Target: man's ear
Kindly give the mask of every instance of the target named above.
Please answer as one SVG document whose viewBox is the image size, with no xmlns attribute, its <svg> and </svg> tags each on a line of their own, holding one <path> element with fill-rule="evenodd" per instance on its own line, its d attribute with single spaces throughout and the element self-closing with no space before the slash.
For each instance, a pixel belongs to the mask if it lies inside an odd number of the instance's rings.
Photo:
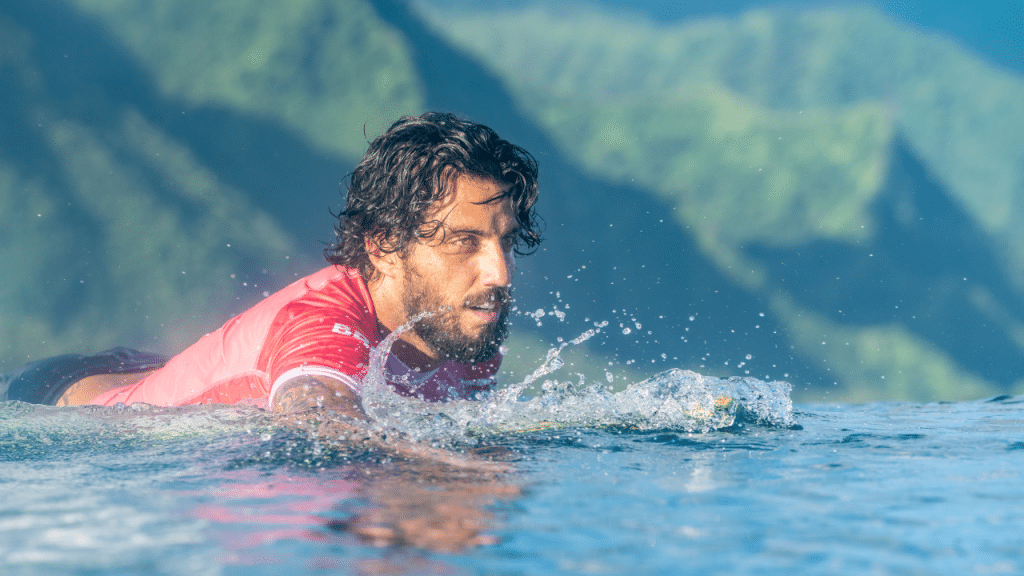
<svg viewBox="0 0 1024 576">
<path fill-rule="evenodd" d="M 368 236 L 364 238 L 366 252 L 371 263 L 378 273 L 387 277 L 393 277 L 397 276 L 402 267 L 401 258 L 397 251 L 389 252 L 382 250 L 378 240 Z"/>
</svg>

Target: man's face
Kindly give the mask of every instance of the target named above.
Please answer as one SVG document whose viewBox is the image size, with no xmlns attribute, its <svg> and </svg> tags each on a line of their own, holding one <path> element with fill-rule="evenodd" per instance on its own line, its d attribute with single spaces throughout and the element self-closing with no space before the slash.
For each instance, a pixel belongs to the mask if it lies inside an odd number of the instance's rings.
<svg viewBox="0 0 1024 576">
<path fill-rule="evenodd" d="M 412 244 L 404 260 L 402 301 L 407 319 L 424 311 L 434 313 L 415 324 L 412 332 L 435 352 L 438 359 L 449 359 L 464 363 L 482 362 L 495 354 L 507 333 L 507 318 L 514 261 L 512 251 L 516 230 L 516 222 L 510 198 L 487 202 L 507 191 L 507 186 L 491 180 L 462 175 L 457 178 L 454 193 L 448 201 L 436 208 L 427 220 L 441 220 L 444 227 L 434 237 Z"/>
</svg>

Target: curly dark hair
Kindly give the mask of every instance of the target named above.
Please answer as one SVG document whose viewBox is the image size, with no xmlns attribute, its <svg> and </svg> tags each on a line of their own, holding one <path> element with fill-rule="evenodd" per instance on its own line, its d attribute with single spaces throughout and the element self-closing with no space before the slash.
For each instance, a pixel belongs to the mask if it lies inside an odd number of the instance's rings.
<svg viewBox="0 0 1024 576">
<path fill-rule="evenodd" d="M 404 116 L 370 144 L 363 158 L 349 177 L 346 209 L 340 214 L 335 230 L 337 241 L 324 250 L 329 263 L 355 268 L 369 281 L 377 276 L 367 254 L 365 239 L 370 238 L 383 252 L 404 254 L 411 241 L 431 238 L 444 228 L 442 221 L 426 221 L 430 209 L 454 192 L 457 176 L 466 175 L 489 179 L 510 186 L 507 192 L 498 198 L 510 197 L 518 226 L 514 250 L 519 255 L 530 254 L 541 241 L 540 221 L 534 209 L 538 197 L 537 162 L 527 151 L 502 139 L 489 127 L 447 114 L 428 112 L 419 117 Z"/>
</svg>

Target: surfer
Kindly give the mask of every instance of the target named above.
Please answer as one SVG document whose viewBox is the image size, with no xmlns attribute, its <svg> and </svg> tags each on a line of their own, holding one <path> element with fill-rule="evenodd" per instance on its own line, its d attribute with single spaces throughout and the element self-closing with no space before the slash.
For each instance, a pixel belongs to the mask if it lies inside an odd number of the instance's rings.
<svg viewBox="0 0 1024 576">
<path fill-rule="evenodd" d="M 208 403 L 251 403 L 286 414 L 318 407 L 361 418 L 360 400 L 372 348 L 415 318 L 419 318 L 394 344 L 385 366 L 388 382 L 398 393 L 433 401 L 467 397 L 491 387 L 502 358 L 515 254 L 529 253 L 541 240 L 535 206 L 538 194 L 536 162 L 528 152 L 504 140 L 486 126 L 446 114 L 426 113 L 419 117 L 403 117 L 370 144 L 365 155 L 349 177 L 346 205 L 335 228 L 336 241 L 324 251 L 329 265 L 271 295 L 170 359 L 121 347 L 93 356 L 66 355 L 37 361 L 6 377 L 6 399 L 60 405 L 144 403 L 165 406 Z"/>
</svg>

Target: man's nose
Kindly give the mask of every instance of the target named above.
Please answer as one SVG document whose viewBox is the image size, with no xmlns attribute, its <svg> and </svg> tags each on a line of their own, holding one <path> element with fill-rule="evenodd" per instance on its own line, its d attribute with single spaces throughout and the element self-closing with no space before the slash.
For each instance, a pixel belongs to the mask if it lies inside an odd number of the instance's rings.
<svg viewBox="0 0 1024 576">
<path fill-rule="evenodd" d="M 489 244 L 486 249 L 482 251 L 480 264 L 481 280 L 484 285 L 506 287 L 511 285 L 511 276 L 514 270 L 514 259 L 512 253 L 503 249 L 500 243 L 494 243 L 493 245 Z"/>
</svg>

